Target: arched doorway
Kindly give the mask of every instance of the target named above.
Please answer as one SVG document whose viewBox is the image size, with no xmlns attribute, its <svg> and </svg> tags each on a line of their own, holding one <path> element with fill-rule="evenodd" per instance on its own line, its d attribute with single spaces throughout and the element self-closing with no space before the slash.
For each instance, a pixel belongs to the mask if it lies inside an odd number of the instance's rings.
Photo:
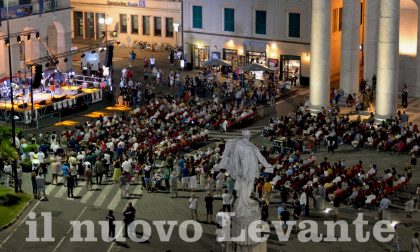
<svg viewBox="0 0 420 252">
<path fill-rule="evenodd" d="M 56 21 L 55 21 L 48 27 L 47 32 L 46 45 L 49 52 L 53 54 L 57 54 L 62 53 L 66 51 L 66 40 L 65 42 L 66 33 L 64 28 L 62 24 Z M 66 71 L 67 69 L 66 65 L 68 65 L 62 60 L 64 59 L 59 59 L 60 64 L 59 62 L 58 68 L 62 71 Z"/>
</svg>

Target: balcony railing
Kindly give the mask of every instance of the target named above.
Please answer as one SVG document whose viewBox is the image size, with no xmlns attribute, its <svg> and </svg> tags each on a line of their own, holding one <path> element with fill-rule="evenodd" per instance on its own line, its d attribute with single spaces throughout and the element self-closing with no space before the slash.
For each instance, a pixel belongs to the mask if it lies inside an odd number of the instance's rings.
<svg viewBox="0 0 420 252">
<path fill-rule="evenodd" d="M 39 15 L 40 12 L 45 13 L 57 11 L 70 8 L 70 0 L 44 0 L 43 5 L 43 10 L 42 12 L 41 7 L 38 1 L 32 3 L 24 4 L 15 4 L 9 6 L 9 19 L 14 19 L 34 15 Z M 7 14 L 6 6 L 4 4 L 3 8 L 0 8 L 0 20 L 6 20 Z"/>
</svg>

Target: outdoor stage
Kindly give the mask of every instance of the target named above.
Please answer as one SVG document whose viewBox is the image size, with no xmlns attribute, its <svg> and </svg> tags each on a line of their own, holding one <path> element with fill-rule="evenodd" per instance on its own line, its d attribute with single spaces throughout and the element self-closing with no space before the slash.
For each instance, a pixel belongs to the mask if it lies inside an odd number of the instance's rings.
<svg viewBox="0 0 420 252">
<path fill-rule="evenodd" d="M 79 85 L 75 86 L 65 86 L 60 88 L 56 88 L 54 95 L 45 91 L 43 92 L 39 89 L 34 89 L 33 100 L 33 114 L 32 111 L 32 105 L 30 96 L 26 90 L 24 97 L 22 94 L 22 89 L 15 91 L 14 97 L 14 102 L 15 118 L 17 122 L 28 124 L 35 120 L 38 121 L 49 115 L 59 112 L 71 112 L 71 110 L 77 110 L 77 108 L 102 101 L 103 97 L 102 89 L 93 87 L 93 85 L 88 86 L 86 85 Z M 11 107 L 12 107 L 10 99 L 1 98 L 0 103 L 0 121 L 11 121 Z"/>
</svg>

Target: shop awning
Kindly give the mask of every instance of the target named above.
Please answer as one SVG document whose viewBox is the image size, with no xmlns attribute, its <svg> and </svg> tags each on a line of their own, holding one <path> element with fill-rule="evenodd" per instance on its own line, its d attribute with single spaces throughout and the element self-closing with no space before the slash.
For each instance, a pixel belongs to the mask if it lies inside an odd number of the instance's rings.
<svg viewBox="0 0 420 252">
<path fill-rule="evenodd" d="M 207 67 L 214 66 L 230 66 L 232 65 L 228 62 L 223 60 L 217 59 L 213 59 L 211 60 L 205 61 L 203 64 L 203 66 Z"/>
<path fill-rule="evenodd" d="M 253 63 L 242 67 L 241 69 L 243 72 L 247 72 L 262 71 L 273 72 L 274 70 L 267 67 L 263 65 L 255 63 Z"/>
<path fill-rule="evenodd" d="M 249 51 L 265 53 L 266 51 L 266 49 L 267 43 L 263 42 L 249 41 L 244 41 L 244 49 L 245 51 Z"/>
</svg>

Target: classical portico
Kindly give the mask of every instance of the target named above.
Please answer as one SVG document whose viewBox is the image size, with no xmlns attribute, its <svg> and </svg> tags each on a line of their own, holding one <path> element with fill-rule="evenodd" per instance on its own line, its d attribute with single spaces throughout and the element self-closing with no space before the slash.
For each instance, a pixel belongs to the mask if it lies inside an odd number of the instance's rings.
<svg viewBox="0 0 420 252">
<path fill-rule="evenodd" d="M 399 46 L 400 35 L 400 0 L 373 0 L 363 1 L 364 7 L 364 17 L 365 26 L 361 26 L 361 0 L 345 0 L 340 15 L 341 44 L 340 51 L 340 88 L 346 97 L 349 94 L 358 93 L 358 87 L 359 81 L 362 77 L 368 80 L 368 84 L 371 85 L 371 79 L 374 73 L 377 77 L 375 112 L 377 119 L 382 120 L 397 114 L 397 100 L 400 82 L 399 77 L 400 56 L 401 50 Z M 331 7 L 330 1 L 312 1 L 311 59 L 310 78 L 310 104 L 312 111 L 318 111 L 321 107 L 329 106 L 330 76 L 331 18 Z M 361 54 L 364 63 L 363 70 L 364 75 L 360 77 L 360 58 Z M 420 70 L 417 70 L 417 82 L 420 82 Z M 360 38 L 361 30 L 364 37 Z M 418 55 L 416 62 L 420 62 Z M 364 42 L 364 47 L 360 47 Z"/>
</svg>

